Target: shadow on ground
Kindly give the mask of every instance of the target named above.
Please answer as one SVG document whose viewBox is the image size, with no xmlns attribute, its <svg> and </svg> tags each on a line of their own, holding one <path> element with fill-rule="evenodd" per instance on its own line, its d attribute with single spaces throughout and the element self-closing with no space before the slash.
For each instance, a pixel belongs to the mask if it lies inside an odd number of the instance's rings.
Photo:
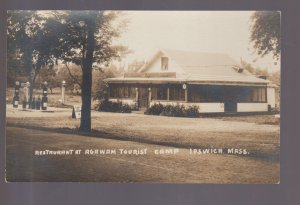
<svg viewBox="0 0 300 205">
<path fill-rule="evenodd" d="M 12 127 L 31 129 L 36 130 L 43 131 L 47 131 L 59 133 L 64 134 L 69 134 L 83 136 L 99 138 L 110 139 L 124 141 L 129 141 L 141 143 L 148 144 L 172 147 L 178 148 L 193 149 L 206 149 L 209 147 L 198 145 L 196 146 L 192 144 L 186 143 L 174 142 L 154 141 L 156 140 L 145 139 L 141 137 L 136 137 L 124 135 L 121 136 L 114 134 L 97 130 L 93 130 L 90 132 L 83 132 L 76 128 L 66 128 L 68 127 L 61 128 L 57 128 L 41 127 L 29 125 L 23 125 L 11 123 L 7 123 L 7 126 Z M 249 154 L 243 156 L 254 158 L 259 160 L 272 161 L 279 161 L 279 148 L 278 151 L 272 152 L 267 152 L 263 150 L 249 150 Z M 225 150 L 232 148 L 230 147 L 221 147 Z M 228 152 L 223 154 L 229 154 Z"/>
</svg>

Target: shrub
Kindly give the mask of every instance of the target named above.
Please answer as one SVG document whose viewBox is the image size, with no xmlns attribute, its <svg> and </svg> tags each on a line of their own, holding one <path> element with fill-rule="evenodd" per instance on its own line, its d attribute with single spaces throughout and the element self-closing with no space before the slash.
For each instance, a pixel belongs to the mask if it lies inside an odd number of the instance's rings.
<svg viewBox="0 0 300 205">
<path fill-rule="evenodd" d="M 165 116 L 171 116 L 171 113 L 172 105 L 165 105 L 164 107 L 163 105 L 163 110 L 160 115 Z"/>
<path fill-rule="evenodd" d="M 182 117 L 184 117 L 185 107 L 183 105 L 179 105 L 179 104 L 177 105 L 167 105 L 164 110 L 164 113 L 163 114 L 167 116 Z"/>
<path fill-rule="evenodd" d="M 173 112 L 172 111 L 172 116 L 185 117 L 187 116 L 185 115 L 186 113 L 185 111 L 186 109 L 184 105 L 181 105 L 177 104 L 179 105 L 174 106 L 172 110 Z"/>
<path fill-rule="evenodd" d="M 186 108 L 185 113 L 186 111 L 186 116 L 189 117 L 199 117 L 200 115 L 199 111 L 199 107 L 194 105 L 192 106 L 188 106 L 190 107 Z"/>
<path fill-rule="evenodd" d="M 100 101 L 100 102 L 95 108 L 97 111 L 110 112 L 128 113 L 131 113 L 131 109 L 129 105 L 125 104 L 122 104 L 122 102 L 113 102 L 106 100 L 102 100 L 104 101 Z"/>
<path fill-rule="evenodd" d="M 149 108 L 145 111 L 145 114 L 152 115 L 170 116 L 177 117 L 199 117 L 200 113 L 199 112 L 199 107 L 197 106 L 188 106 L 187 108 L 183 105 L 178 105 L 180 104 L 174 105 L 165 105 L 165 106 L 161 104 L 155 104 Z"/>
<path fill-rule="evenodd" d="M 127 104 L 122 104 L 121 107 L 120 112 L 123 113 L 131 113 L 131 107 Z"/>
<path fill-rule="evenodd" d="M 164 107 L 163 105 L 159 103 L 160 104 L 155 104 L 150 107 L 146 110 L 144 114 L 153 115 L 160 115 L 162 112 L 164 108 Z"/>
</svg>

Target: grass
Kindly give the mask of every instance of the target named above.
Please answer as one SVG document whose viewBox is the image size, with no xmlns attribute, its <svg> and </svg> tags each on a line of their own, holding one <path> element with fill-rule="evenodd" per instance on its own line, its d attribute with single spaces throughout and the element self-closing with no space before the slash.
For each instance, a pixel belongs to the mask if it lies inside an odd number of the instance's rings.
<svg viewBox="0 0 300 205">
<path fill-rule="evenodd" d="M 65 108 L 70 108 L 74 106 L 72 105 L 80 105 L 81 103 L 81 97 L 82 96 L 73 94 L 67 91 L 66 90 L 65 99 L 66 99 L 64 104 L 63 105 L 60 101 L 61 97 L 61 89 L 59 88 L 54 88 L 52 94 L 49 89 L 48 92 L 48 106 L 52 107 Z M 251 115 L 247 116 L 237 116 L 215 117 L 208 117 L 206 118 L 211 118 L 220 119 L 226 121 L 232 121 L 245 122 L 262 124 L 279 125 L 280 123 L 280 118 L 275 118 L 274 115 Z M 9 104 L 11 104 L 14 92 L 14 88 L 7 88 L 6 95 L 7 100 L 5 101 Z M 34 95 L 41 95 L 41 91 L 36 89 Z M 92 101 L 92 108 L 96 105 L 97 101 Z"/>
<path fill-rule="evenodd" d="M 54 112 L 37 112 L 39 111 L 27 112 L 14 109 L 11 106 L 7 106 L 7 127 L 19 127 L 28 128 L 29 136 L 26 140 L 33 141 L 34 145 L 37 135 L 31 135 L 33 129 L 38 130 L 51 131 L 51 136 L 43 138 L 46 142 L 53 140 L 53 135 L 57 140 L 53 141 L 60 145 L 64 142 L 83 146 L 82 140 L 87 141 L 90 146 L 96 146 L 106 145 L 107 142 L 102 139 L 113 139 L 114 146 L 118 147 L 119 143 L 127 143 L 126 141 L 138 142 L 142 146 L 148 147 L 160 145 L 187 149 L 192 148 L 200 149 L 207 148 L 227 148 L 246 149 L 250 155 L 197 155 L 192 157 L 184 156 L 177 156 L 172 159 L 166 157 L 157 157 L 153 160 L 160 164 L 165 165 L 167 162 L 172 164 L 172 169 L 176 167 L 176 169 L 186 173 L 194 173 L 202 179 L 198 179 L 203 183 L 277 183 L 279 180 L 279 151 L 280 146 L 279 129 L 279 125 L 262 124 L 245 122 L 254 118 L 242 117 L 246 121 L 237 121 L 239 117 L 235 117 L 230 120 L 221 118 L 183 118 L 159 116 L 153 116 L 131 113 L 132 114 L 100 112 L 92 111 L 92 125 L 93 131 L 90 133 L 85 133 L 79 132 L 78 128 L 80 124 L 80 119 L 71 119 L 71 109 L 61 108 L 56 108 Z M 90 169 L 95 164 L 89 160 L 83 160 L 79 163 L 83 164 Z M 173 180 L 177 182 L 181 180 L 187 182 L 184 177 L 179 179 L 175 177 L 171 179 L 163 179 L 169 181 Z M 73 181 L 79 178 L 77 176 L 68 180 Z M 264 119 L 265 116 L 257 116 L 256 118 Z M 64 134 L 71 134 L 68 138 Z M 95 180 L 93 174 L 90 179 Z M 148 180 L 143 176 L 141 180 Z M 64 179 L 70 177 L 69 173 Z M 18 133 L 23 137 L 23 133 Z M 27 164 L 25 160 L 24 167 Z M 101 144 L 98 140 L 102 140 Z"/>
<path fill-rule="evenodd" d="M 240 116 L 202 118 L 188 119 L 172 117 L 156 116 L 151 116 L 139 114 L 128 114 L 106 113 L 92 111 L 92 127 L 94 131 L 92 135 L 125 140 L 129 140 L 155 144 L 170 145 L 178 147 L 184 147 L 207 148 L 213 147 L 220 148 L 240 148 L 249 150 L 251 156 L 258 158 L 265 159 L 278 160 L 279 156 L 279 128 L 280 120 L 272 115 L 262 115 Z M 79 125 L 79 120 L 71 119 L 71 109 L 63 109 L 54 113 L 21 112 L 14 110 L 9 107 L 7 110 L 7 121 L 10 125 L 19 126 L 24 126 L 36 128 L 43 128 L 68 131 L 77 132 Z M 65 106 L 58 101 L 61 97 L 59 88 L 55 88 L 52 93 L 49 93 L 49 106 L 54 107 L 70 108 L 76 104 L 80 104 L 80 96 L 71 94 L 67 92 Z M 13 89 L 8 89 L 7 94 L 8 102 L 12 100 Z M 39 91 L 34 94 L 40 94 Z"/>
<path fill-rule="evenodd" d="M 92 133 L 82 133 L 78 131 L 80 120 L 71 118 L 71 111 L 70 107 L 75 104 L 80 104 L 80 96 L 74 96 L 67 93 L 66 102 L 63 107 L 59 101 L 60 97 L 60 89 L 54 89 L 52 94 L 49 92 L 49 106 L 53 107 L 57 107 L 53 113 L 34 112 L 26 112 L 18 110 L 12 108 L 11 103 L 13 93 L 13 89 L 8 89 L 7 96 L 9 105 L 7 107 L 6 114 L 7 125 L 11 127 L 21 127 L 33 129 L 51 131 L 56 138 L 63 137 L 58 133 L 69 133 L 77 136 L 91 144 L 99 138 L 117 139 L 116 144 L 128 141 L 133 141 L 142 143 L 146 145 L 163 145 L 184 148 L 195 148 L 199 149 L 204 148 L 230 148 L 245 149 L 251 154 L 247 155 L 202 155 L 200 161 L 193 158 L 182 157 L 178 156 L 176 163 L 172 162 L 178 168 L 186 167 L 183 171 L 189 168 L 191 173 L 195 167 L 204 167 L 198 174 L 204 177 L 206 182 L 223 182 L 230 183 L 234 182 L 261 183 L 275 183 L 279 181 L 280 120 L 272 115 L 262 115 L 219 117 L 192 118 L 183 118 L 159 116 L 153 116 L 133 113 L 131 114 L 99 112 L 92 111 Z M 171 161 L 166 157 L 160 157 L 156 159 L 164 165 L 164 160 Z M 68 143 L 77 143 L 73 139 L 63 138 Z M 90 167 L 89 160 L 85 160 L 81 163 L 88 163 L 85 167 Z M 88 136 L 94 138 L 86 138 L 82 136 Z M 57 140 L 58 144 L 62 142 Z"/>
<path fill-rule="evenodd" d="M 54 132 L 45 132 L 29 129 L 21 129 L 13 127 L 7 127 L 7 177 L 8 181 L 73 181 L 86 182 L 90 181 L 95 182 L 144 182 L 205 183 L 248 183 L 278 183 L 279 179 L 279 164 L 272 161 L 260 160 L 252 158 L 235 155 L 190 155 L 188 149 L 180 149 L 179 153 L 175 155 L 156 155 L 153 153 L 154 149 L 165 148 L 160 146 L 148 144 L 143 144 L 121 140 L 109 140 L 100 138 L 69 134 L 67 135 Z M 79 155 L 75 157 L 70 156 L 58 157 L 50 156 L 36 157 L 32 157 L 33 150 L 60 149 L 69 149 L 70 147 L 75 149 L 108 148 L 148 148 L 148 154 L 143 156 L 131 156 L 127 155 L 107 156 L 89 156 Z"/>
<path fill-rule="evenodd" d="M 94 131 L 91 135 L 97 137 L 102 137 L 116 139 L 127 140 L 162 145 L 169 145 L 177 147 L 194 148 L 231 148 L 246 149 L 250 152 L 249 156 L 266 160 L 279 160 L 279 126 L 244 122 L 240 122 L 211 118 L 201 118 L 191 119 L 170 117 L 158 116 L 152 116 L 137 114 L 103 113 L 94 111 L 92 114 L 92 127 Z M 42 128 L 78 133 L 79 120 L 71 119 L 71 110 L 66 109 L 66 112 L 48 113 L 33 113 L 17 111 L 13 112 L 13 108 L 9 108 L 7 115 L 7 122 L 9 125 L 30 127 L 37 128 Z"/>
<path fill-rule="evenodd" d="M 67 107 L 71 107 L 74 105 L 80 105 L 81 103 L 81 96 L 79 95 L 73 94 L 69 91 L 67 90 L 65 93 L 65 102 L 63 105 L 61 102 L 61 89 L 59 88 L 52 88 L 52 94 L 49 88 L 48 91 L 48 106 L 53 107 L 57 107 L 62 108 Z M 6 103 L 11 105 L 13 97 L 14 93 L 14 88 L 7 88 L 6 93 L 6 99 L 7 97 Z M 41 90 L 37 89 L 36 89 L 33 96 L 37 96 L 42 95 L 42 94 Z M 96 101 L 92 101 L 92 108 L 98 102 Z M 22 92 L 20 88 L 20 93 L 22 93 Z"/>
<path fill-rule="evenodd" d="M 253 123 L 264 124 L 275 125 L 279 125 L 280 123 L 280 118 L 277 118 L 273 115 L 248 115 L 250 116 L 246 116 L 222 117 L 217 117 L 217 119 L 220 119 L 226 121 L 235 121 L 244 122 Z"/>
</svg>

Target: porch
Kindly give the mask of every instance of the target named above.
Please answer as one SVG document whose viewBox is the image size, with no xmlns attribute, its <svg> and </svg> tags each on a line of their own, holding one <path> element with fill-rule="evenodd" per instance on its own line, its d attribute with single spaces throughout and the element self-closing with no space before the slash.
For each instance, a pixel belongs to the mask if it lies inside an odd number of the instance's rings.
<svg viewBox="0 0 300 205">
<path fill-rule="evenodd" d="M 175 105 L 179 104 L 187 106 L 195 105 L 199 107 L 199 112 L 204 113 L 240 112 L 267 112 L 269 109 L 267 99 L 267 86 L 233 85 L 218 85 L 198 84 L 176 83 L 154 84 L 128 84 L 126 83 L 118 84 L 113 83 L 109 85 L 109 101 L 121 101 L 129 105 L 134 109 L 146 109 L 151 106 L 158 103 L 165 105 Z"/>
</svg>

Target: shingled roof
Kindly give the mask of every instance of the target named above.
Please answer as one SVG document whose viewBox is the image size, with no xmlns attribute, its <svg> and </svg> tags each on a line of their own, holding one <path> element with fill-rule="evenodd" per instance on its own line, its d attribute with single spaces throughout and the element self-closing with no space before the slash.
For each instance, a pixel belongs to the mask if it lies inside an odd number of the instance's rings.
<svg viewBox="0 0 300 205">
<path fill-rule="evenodd" d="M 200 83 L 233 84 L 268 84 L 269 81 L 254 76 L 246 70 L 240 67 L 238 63 L 226 54 L 218 53 L 208 53 L 196 52 L 182 51 L 165 49 L 157 52 L 151 60 L 139 70 L 139 73 L 149 73 L 148 69 L 151 67 L 152 63 L 162 56 L 167 56 L 171 61 L 176 63 L 183 71 L 183 73 L 177 74 L 176 77 L 170 78 L 150 77 L 129 77 L 117 78 L 123 82 L 127 80 L 132 82 L 135 81 L 160 82 L 164 80 L 173 82 L 178 81 L 183 82 L 183 81 L 191 83 Z M 115 78 L 112 78 L 107 81 L 113 81 L 118 80 Z"/>
</svg>

